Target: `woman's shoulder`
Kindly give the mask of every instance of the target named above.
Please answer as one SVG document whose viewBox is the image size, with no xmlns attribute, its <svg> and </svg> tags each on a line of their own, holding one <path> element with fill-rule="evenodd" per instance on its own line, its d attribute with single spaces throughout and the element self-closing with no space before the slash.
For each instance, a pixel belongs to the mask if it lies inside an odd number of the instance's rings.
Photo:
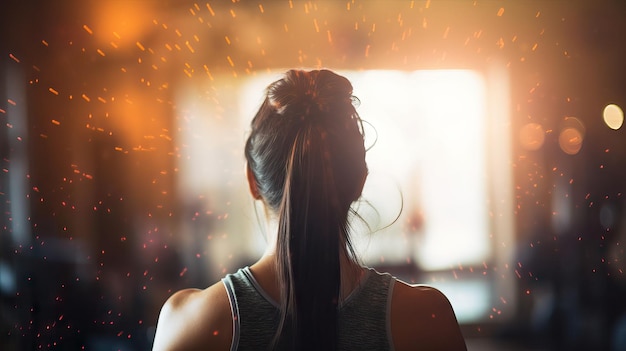
<svg viewBox="0 0 626 351">
<path fill-rule="evenodd" d="M 400 303 L 405 304 L 405 303 L 418 309 L 423 308 L 433 308 L 433 306 L 444 307 L 451 306 L 446 296 L 439 290 L 431 286 L 414 284 L 409 284 L 401 280 L 396 279 L 396 283 L 394 285 L 394 298 Z M 416 303 L 416 301 L 425 302 L 423 303 Z"/>
<path fill-rule="evenodd" d="M 229 299 L 223 284 L 219 282 L 205 289 L 186 289 L 178 291 L 169 298 L 162 307 L 158 321 L 153 350 L 193 349 L 220 349 L 229 350 L 232 338 L 232 317 Z"/>
<path fill-rule="evenodd" d="M 455 315 L 449 300 L 442 292 L 435 288 L 421 285 L 410 285 L 399 280 L 394 285 L 391 310 L 391 328 L 395 350 L 414 349 L 417 344 L 428 350 L 466 350 L 465 344 Z"/>
</svg>

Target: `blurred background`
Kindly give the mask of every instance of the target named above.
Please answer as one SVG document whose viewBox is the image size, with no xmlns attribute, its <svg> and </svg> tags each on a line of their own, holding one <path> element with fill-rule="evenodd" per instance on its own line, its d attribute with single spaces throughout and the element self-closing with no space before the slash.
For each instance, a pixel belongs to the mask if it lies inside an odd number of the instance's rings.
<svg viewBox="0 0 626 351">
<path fill-rule="evenodd" d="M 360 103 L 357 109 L 364 121 L 370 173 L 362 201 L 354 205 L 368 223 L 356 222 L 354 237 L 363 262 L 412 283 L 435 285 L 449 296 L 471 350 L 626 350 L 626 276 L 624 272 L 626 148 L 622 110 L 626 105 L 626 42 L 625 3 L 620 1 L 185 1 L 5 1 L 0 6 L 0 340 L 3 350 L 150 350 L 160 307 L 171 293 L 185 287 L 205 288 L 241 266 L 255 262 L 263 250 L 262 212 L 246 192 L 243 149 L 250 119 L 261 101 L 264 87 L 290 68 L 330 68 L 350 78 Z"/>
</svg>

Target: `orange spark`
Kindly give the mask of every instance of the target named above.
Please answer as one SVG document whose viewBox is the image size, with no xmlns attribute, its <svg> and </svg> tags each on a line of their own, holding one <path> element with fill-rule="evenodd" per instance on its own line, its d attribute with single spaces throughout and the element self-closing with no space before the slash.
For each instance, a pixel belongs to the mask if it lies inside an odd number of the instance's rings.
<svg viewBox="0 0 626 351">
<path fill-rule="evenodd" d="M 209 70 L 207 65 L 206 64 L 204 65 L 203 66 L 210 80 L 213 81 L 214 79 Z"/>
<path fill-rule="evenodd" d="M 504 41 L 502 37 L 500 37 L 496 44 L 497 44 L 500 49 L 502 49 L 503 48 L 505 44 L 504 45 Z"/>
<path fill-rule="evenodd" d="M 193 48 L 190 44 L 189 41 L 186 41 L 185 44 L 190 51 L 191 53 L 195 53 L 194 49 Z"/>
<path fill-rule="evenodd" d="M 83 29 L 88 33 L 91 35 L 93 34 L 93 31 L 85 24 L 84 26 L 83 24 Z"/>
<path fill-rule="evenodd" d="M 213 17 L 214 15 L 215 17 L 215 13 L 211 7 L 209 3 L 207 3 L 206 6 L 209 11 Z"/>
<path fill-rule="evenodd" d="M 48 89 L 48 90 L 55 95 L 59 95 L 58 91 L 57 91 L 51 87 Z"/>
</svg>

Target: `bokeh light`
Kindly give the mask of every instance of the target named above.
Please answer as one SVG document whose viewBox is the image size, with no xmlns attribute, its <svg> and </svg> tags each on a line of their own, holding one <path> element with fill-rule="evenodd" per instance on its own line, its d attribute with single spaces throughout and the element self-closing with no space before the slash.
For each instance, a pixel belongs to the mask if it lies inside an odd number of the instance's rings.
<svg viewBox="0 0 626 351">
<path fill-rule="evenodd" d="M 545 139 L 545 132 L 541 124 L 535 123 L 528 123 L 521 128 L 519 135 L 520 142 L 525 149 L 532 151 L 539 150 L 543 146 Z"/>
<path fill-rule="evenodd" d="M 614 104 L 609 104 L 604 108 L 603 113 L 603 117 L 604 121 L 608 127 L 612 129 L 617 130 L 621 127 L 624 121 L 624 114 L 622 109 L 618 105 Z"/>
<path fill-rule="evenodd" d="M 563 152 L 570 155 L 574 155 L 578 153 L 582 147 L 583 137 L 582 133 L 578 129 L 572 128 L 565 128 L 560 132 L 559 137 L 559 145 Z"/>
<path fill-rule="evenodd" d="M 575 155 L 581 150 L 585 136 L 586 129 L 581 120 L 575 117 L 565 117 L 562 123 L 562 125 L 558 140 L 559 146 L 563 152 L 569 155 Z"/>
</svg>

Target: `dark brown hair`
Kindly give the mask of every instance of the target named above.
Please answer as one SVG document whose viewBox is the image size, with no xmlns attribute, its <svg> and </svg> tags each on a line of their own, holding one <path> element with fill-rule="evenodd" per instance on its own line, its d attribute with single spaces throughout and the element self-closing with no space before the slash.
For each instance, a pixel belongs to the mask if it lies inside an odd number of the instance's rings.
<svg viewBox="0 0 626 351">
<path fill-rule="evenodd" d="M 268 86 L 265 100 L 251 123 L 252 130 L 245 147 L 245 155 L 260 194 L 268 207 L 277 214 L 278 222 L 277 249 L 277 269 L 281 292 L 281 319 L 272 347 L 285 343 L 291 348 L 302 350 L 332 350 L 337 348 L 337 307 L 340 290 L 340 255 L 355 258 L 349 238 L 348 218 L 352 202 L 359 198 L 367 172 L 362 124 L 353 104 L 352 87 L 347 79 L 328 70 L 300 71 L 291 69 L 279 80 Z"/>
</svg>

